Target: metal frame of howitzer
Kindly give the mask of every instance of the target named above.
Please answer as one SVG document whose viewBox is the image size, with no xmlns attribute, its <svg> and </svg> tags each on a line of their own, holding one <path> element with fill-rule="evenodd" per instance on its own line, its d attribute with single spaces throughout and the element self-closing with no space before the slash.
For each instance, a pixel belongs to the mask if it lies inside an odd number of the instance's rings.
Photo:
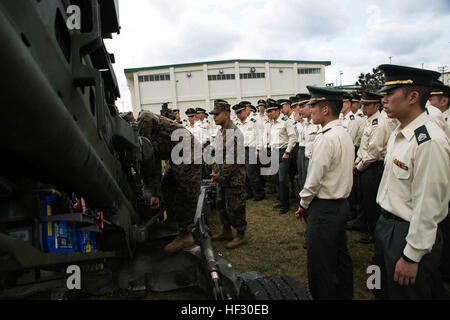
<svg viewBox="0 0 450 320">
<path fill-rule="evenodd" d="M 7 191 L 0 194 L 0 227 L 11 220 L 25 221 L 37 230 L 42 222 L 38 213 L 42 205 L 42 194 L 74 193 L 84 198 L 89 206 L 105 212 L 105 222 L 100 249 L 93 253 L 44 253 L 39 244 L 39 231 L 33 234 L 31 243 L 17 240 L 0 231 L 0 297 L 25 297 L 49 289 L 59 288 L 55 296 L 63 297 L 66 284 L 65 267 L 76 263 L 90 274 L 83 275 L 83 286 L 93 283 L 101 287 L 109 280 L 108 275 L 103 269 L 103 264 L 127 261 L 133 266 L 133 261 L 138 261 L 139 246 L 144 245 L 154 238 L 154 230 L 148 230 L 156 221 L 142 214 L 145 190 L 139 179 L 151 155 L 145 152 L 152 147 L 149 141 L 137 135 L 136 127 L 129 126 L 119 115 L 115 102 L 120 95 L 112 64 L 115 58 L 106 51 L 102 39 L 119 30 L 117 1 L 111 0 L 93 1 L 87 0 L 0 1 L 0 60 L 4 81 L 0 87 L 3 107 L 0 119 L 0 191 Z M 143 272 L 144 278 L 153 290 L 168 288 L 169 282 L 174 289 L 198 284 L 207 290 L 211 290 L 216 298 L 236 297 L 239 287 L 239 280 L 246 277 L 234 272 L 227 261 L 213 254 L 204 214 L 206 189 L 203 185 L 196 220 L 195 238 L 199 245 L 172 256 L 163 255 L 160 245 L 158 258 L 145 256 L 147 264 L 155 272 Z M 68 32 L 66 8 L 72 4 L 78 4 L 82 10 L 82 29 Z M 163 275 L 156 270 L 167 262 L 171 267 L 184 256 L 187 268 Z M 14 208 L 6 212 L 1 201 L 10 201 Z M 125 276 L 120 284 L 124 288 L 133 287 Z M 27 210 L 15 210 L 26 202 Z M 10 276 L 14 285 L 5 285 Z M 141 274 L 130 272 L 137 280 Z M 90 27 L 83 28 L 84 22 Z M 187 275 L 188 281 L 182 279 Z"/>
</svg>

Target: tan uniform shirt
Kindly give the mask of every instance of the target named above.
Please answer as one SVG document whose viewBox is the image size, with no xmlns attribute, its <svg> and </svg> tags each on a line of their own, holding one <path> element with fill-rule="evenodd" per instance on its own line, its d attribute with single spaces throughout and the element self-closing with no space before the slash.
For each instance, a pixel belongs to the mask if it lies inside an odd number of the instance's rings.
<svg viewBox="0 0 450 320">
<path fill-rule="evenodd" d="M 446 123 L 447 131 L 447 135 L 450 140 L 450 108 L 449 108 L 441 114 L 443 115 L 443 116 Z"/>
<path fill-rule="evenodd" d="M 266 114 L 262 117 L 258 114 L 255 118 L 257 122 L 257 149 L 259 150 L 266 149 L 268 146 L 269 142 L 269 138 L 268 134 L 270 126 L 270 122 Z"/>
<path fill-rule="evenodd" d="M 295 122 L 295 126 L 297 133 L 299 146 L 301 147 L 305 147 L 306 143 L 304 130 L 305 128 L 305 119 L 301 119 L 303 120 L 297 121 Z"/>
<path fill-rule="evenodd" d="M 312 200 L 316 197 L 323 199 L 344 199 L 349 197 L 352 187 L 353 179 L 354 147 L 351 138 L 341 124 L 341 120 L 334 120 L 326 125 L 318 134 L 313 146 L 312 154 L 308 169 L 308 173 L 303 190 L 300 193 L 301 200 L 300 205 L 304 208 L 308 208 Z"/>
<path fill-rule="evenodd" d="M 360 135 L 362 135 L 363 128 L 364 122 L 363 118 L 357 115 L 356 115 L 352 113 L 354 112 L 350 111 L 344 116 L 343 115 L 342 124 L 344 128 L 346 128 L 352 139 L 354 146 L 359 146 L 360 140 Z"/>
<path fill-rule="evenodd" d="M 437 108 L 429 104 L 426 107 L 426 112 L 427 114 L 433 122 L 435 122 L 447 135 L 447 129 L 446 122 L 444 118 L 443 113 Z"/>
<path fill-rule="evenodd" d="M 257 144 L 257 126 L 256 122 L 258 122 L 253 118 L 249 117 L 248 116 L 243 124 L 240 120 L 236 125 L 239 130 L 243 133 L 244 139 L 244 147 L 250 147 L 255 148 Z"/>
<path fill-rule="evenodd" d="M 385 160 L 384 159 L 386 152 L 387 144 L 390 134 L 390 132 L 386 124 L 386 120 L 381 116 L 379 110 L 366 120 L 366 125 L 362 135 L 361 144 L 357 154 L 357 158 L 355 162 L 357 165 L 357 171 L 363 171 L 369 167 L 373 162 Z"/>
<path fill-rule="evenodd" d="M 450 151 L 449 140 L 439 127 L 424 112 L 404 128 L 399 127 L 395 129 L 388 142 L 384 173 L 377 193 L 377 203 L 385 210 L 405 220 L 410 222 L 409 232 L 406 238 L 407 243 L 403 252 L 407 257 L 417 262 L 427 253 L 431 251 L 436 239 L 437 225 L 447 216 L 450 197 L 449 181 L 450 177 Z"/>
<path fill-rule="evenodd" d="M 315 140 L 316 139 L 321 128 L 321 127 L 322 126 L 313 124 L 311 120 L 310 119 L 306 119 L 304 124 L 305 130 L 304 128 L 305 142 L 305 157 L 309 159 L 311 159 L 312 151 Z"/>
<path fill-rule="evenodd" d="M 198 120 L 195 124 L 199 129 L 199 134 L 201 138 L 200 140 L 202 144 L 205 144 L 210 138 L 210 124 L 209 120 L 205 119 L 202 121 Z"/>
<path fill-rule="evenodd" d="M 296 141 L 296 135 L 294 127 L 292 123 L 289 118 L 281 114 L 278 118 L 270 123 L 269 144 L 272 149 L 286 149 L 286 152 L 290 152 L 295 145 Z"/>
<path fill-rule="evenodd" d="M 201 130 L 197 125 L 196 127 L 195 122 L 193 126 L 191 126 L 189 122 L 185 128 L 190 132 L 191 132 L 194 137 L 194 138 L 198 140 L 198 142 L 201 142 Z"/>
</svg>

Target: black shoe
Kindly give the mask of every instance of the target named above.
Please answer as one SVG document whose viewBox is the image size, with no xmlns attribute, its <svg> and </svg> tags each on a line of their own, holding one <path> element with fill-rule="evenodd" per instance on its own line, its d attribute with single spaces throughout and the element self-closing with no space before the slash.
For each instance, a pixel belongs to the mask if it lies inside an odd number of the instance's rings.
<svg viewBox="0 0 450 320">
<path fill-rule="evenodd" d="M 280 210 L 279 214 L 282 215 L 286 214 L 287 212 L 288 214 L 289 209 L 284 207 L 281 207 Z"/>
<path fill-rule="evenodd" d="M 282 206 L 279 202 L 277 205 L 276 203 L 273 207 L 274 209 L 278 209 L 282 207 Z"/>
<path fill-rule="evenodd" d="M 362 244 L 371 244 L 375 243 L 374 237 L 371 235 L 369 235 L 365 238 L 361 238 L 358 242 Z"/>
<path fill-rule="evenodd" d="M 252 200 L 256 202 L 257 202 L 262 200 L 266 198 L 266 196 L 264 195 L 258 195 Z"/>
</svg>

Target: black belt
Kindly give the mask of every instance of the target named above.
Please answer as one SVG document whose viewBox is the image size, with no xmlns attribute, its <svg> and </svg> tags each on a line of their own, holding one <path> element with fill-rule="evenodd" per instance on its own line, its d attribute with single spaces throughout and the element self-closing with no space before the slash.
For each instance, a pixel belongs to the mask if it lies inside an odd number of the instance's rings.
<svg viewBox="0 0 450 320">
<path fill-rule="evenodd" d="M 381 213 L 384 218 L 390 220 L 392 219 L 398 221 L 409 223 L 409 222 L 387 211 L 382 208 L 381 209 Z"/>
</svg>

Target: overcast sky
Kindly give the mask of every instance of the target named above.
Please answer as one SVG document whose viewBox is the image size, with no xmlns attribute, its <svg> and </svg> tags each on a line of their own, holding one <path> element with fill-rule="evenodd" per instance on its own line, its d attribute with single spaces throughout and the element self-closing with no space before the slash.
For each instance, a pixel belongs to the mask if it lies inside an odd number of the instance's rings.
<svg viewBox="0 0 450 320">
<path fill-rule="evenodd" d="M 228 59 L 268 59 L 321 60 L 331 61 L 331 65 L 326 67 L 326 82 L 340 83 L 339 72 L 343 71 L 342 84 L 353 84 L 361 72 L 370 72 L 372 68 L 387 62 L 392 56 L 392 63 L 436 70 L 442 66 L 450 67 L 450 0 L 381 0 L 377 1 L 361 0 L 356 1 L 342 0 L 139 0 L 128 1 L 119 0 L 121 33 L 110 40 L 105 40 L 108 50 L 115 54 L 116 62 L 114 66 L 120 86 L 122 98 L 116 102 L 120 110 L 131 110 L 131 98 L 123 70 L 127 68 Z"/>
</svg>

